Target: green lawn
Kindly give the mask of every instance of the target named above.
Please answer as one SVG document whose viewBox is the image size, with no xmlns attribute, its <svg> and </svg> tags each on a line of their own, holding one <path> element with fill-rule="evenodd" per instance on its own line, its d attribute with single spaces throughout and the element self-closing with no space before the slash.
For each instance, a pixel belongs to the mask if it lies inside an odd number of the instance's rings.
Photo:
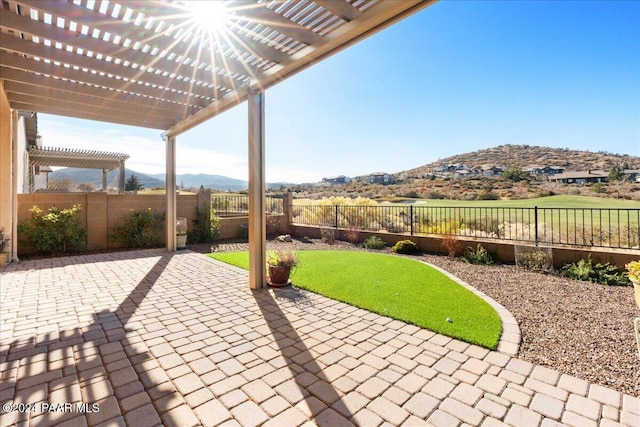
<svg viewBox="0 0 640 427">
<path fill-rule="evenodd" d="M 407 258 L 391 255 L 352 251 L 299 251 L 300 264 L 291 279 L 295 286 L 378 313 L 491 349 L 496 347 L 502 330 L 500 318 L 495 310 L 486 302 L 445 275 L 423 263 Z M 210 253 L 213 258 L 248 269 L 248 252 Z M 447 323 L 447 317 L 453 321 Z"/>
<path fill-rule="evenodd" d="M 547 208 L 594 208 L 623 209 L 628 208 L 637 209 L 638 202 L 634 201 L 618 199 L 576 195 L 555 195 L 553 196 L 527 199 L 507 200 L 479 200 L 469 201 L 440 199 L 405 199 L 414 201 L 414 206 L 462 207 L 508 207 L 531 208 L 535 206 Z M 293 199 L 293 205 L 312 205 L 316 201 L 308 199 Z M 391 205 L 394 206 L 407 206 L 409 203 L 399 203 L 383 202 L 379 204 L 385 206 Z"/>
</svg>

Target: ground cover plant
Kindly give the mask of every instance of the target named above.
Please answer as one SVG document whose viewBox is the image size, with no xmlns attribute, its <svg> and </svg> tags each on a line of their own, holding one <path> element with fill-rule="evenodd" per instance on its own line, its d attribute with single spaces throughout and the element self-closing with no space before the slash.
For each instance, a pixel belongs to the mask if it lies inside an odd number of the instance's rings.
<svg viewBox="0 0 640 427">
<path fill-rule="evenodd" d="M 615 285 L 626 286 L 631 285 L 630 280 L 619 270 L 617 266 L 607 263 L 603 264 L 599 263 L 594 263 L 589 255 L 588 259 L 582 259 L 576 262 L 567 264 L 562 267 L 561 275 L 573 279 L 608 285 Z"/>
<path fill-rule="evenodd" d="M 352 251 L 299 251 L 300 264 L 292 280 L 295 286 L 387 316 L 420 326 L 442 334 L 493 349 L 497 346 L 502 327 L 499 316 L 489 304 L 441 272 L 419 261 L 392 255 Z M 213 258 L 247 269 L 249 264 L 247 252 L 211 253 Z"/>
<path fill-rule="evenodd" d="M 385 242 L 380 238 L 376 236 L 371 236 L 365 240 L 361 245 L 362 248 L 367 249 L 380 250 L 385 248 L 386 246 Z"/>
</svg>

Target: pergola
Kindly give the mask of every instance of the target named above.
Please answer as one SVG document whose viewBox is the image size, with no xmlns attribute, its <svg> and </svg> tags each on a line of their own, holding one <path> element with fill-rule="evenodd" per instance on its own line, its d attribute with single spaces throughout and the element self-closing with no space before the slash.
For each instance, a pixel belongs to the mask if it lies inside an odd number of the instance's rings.
<svg viewBox="0 0 640 427">
<path fill-rule="evenodd" d="M 156 0 L 3 0 L 0 14 L 0 94 L 11 110 L 14 128 L 18 110 L 30 111 L 158 129 L 162 130 L 166 142 L 167 250 L 176 250 L 175 144 L 178 135 L 243 102 L 248 100 L 250 287 L 257 288 L 265 285 L 265 266 L 264 91 L 279 82 L 432 4 L 437 0 L 241 0 L 215 1 L 211 9 L 196 10 L 202 1 Z M 15 134 L 3 129 L 1 145 L 14 147 Z M 17 204 L 14 187 L 12 203 Z"/>
<path fill-rule="evenodd" d="M 102 170 L 102 190 L 107 191 L 107 173 L 112 170 L 119 169 L 119 192 L 124 194 L 125 170 L 125 162 L 130 156 L 126 154 L 96 151 L 92 150 L 79 150 L 60 148 L 31 148 L 28 150 L 30 171 L 32 166 L 38 167 L 53 166 L 92 169 L 97 169 Z"/>
</svg>

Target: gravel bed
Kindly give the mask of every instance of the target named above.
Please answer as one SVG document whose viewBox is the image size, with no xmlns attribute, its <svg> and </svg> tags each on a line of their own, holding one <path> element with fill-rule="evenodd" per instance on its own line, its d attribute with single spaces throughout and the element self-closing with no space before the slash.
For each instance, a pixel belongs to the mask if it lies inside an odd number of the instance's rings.
<svg viewBox="0 0 640 427">
<path fill-rule="evenodd" d="M 633 300 L 633 288 L 608 286 L 573 280 L 553 275 L 532 272 L 509 265 L 481 266 L 467 264 L 460 260 L 438 255 L 425 254 L 415 257 L 442 268 L 492 297 L 510 311 L 518 321 L 522 332 L 522 340 L 518 358 L 562 372 L 640 398 L 640 360 L 638 356 L 632 321 L 634 317 L 640 316 L 639 311 Z M 362 250 L 346 242 L 337 242 L 333 245 L 328 245 L 318 240 L 306 243 L 295 240 L 290 243 L 268 242 L 268 249 L 283 247 L 299 250 L 320 249 Z M 213 249 L 217 251 L 244 250 L 248 245 L 241 242 L 217 244 Z M 189 247 L 207 253 L 208 247 Z"/>
</svg>

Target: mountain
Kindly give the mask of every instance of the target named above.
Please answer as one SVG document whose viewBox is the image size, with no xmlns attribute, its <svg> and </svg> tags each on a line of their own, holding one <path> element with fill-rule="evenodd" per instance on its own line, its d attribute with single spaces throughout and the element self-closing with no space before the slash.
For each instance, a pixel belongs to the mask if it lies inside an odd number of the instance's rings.
<svg viewBox="0 0 640 427">
<path fill-rule="evenodd" d="M 530 166 L 555 166 L 564 167 L 567 171 L 596 170 L 609 170 L 612 165 L 626 163 L 633 169 L 640 169 L 640 157 L 608 153 L 604 151 L 595 152 L 525 145 L 501 145 L 489 148 L 452 156 L 412 169 L 396 173 L 400 178 L 407 178 L 418 177 L 430 172 L 437 167 L 443 164 L 463 164 L 471 168 L 475 168 L 485 165 L 494 165 L 507 167 L 516 166 L 523 168 Z"/>
<path fill-rule="evenodd" d="M 71 168 L 63 168 L 54 171 L 49 174 L 49 180 L 50 184 L 54 180 L 58 181 L 71 180 L 76 184 L 87 183 L 91 184 L 97 189 L 102 188 L 102 171 L 93 169 Z M 139 181 L 144 188 L 148 189 L 158 187 L 165 187 L 164 178 L 161 180 L 149 175 L 125 168 L 125 179 L 128 179 L 133 173 L 137 176 Z M 107 173 L 107 187 L 118 187 L 119 177 L 119 170 L 114 170 Z"/>
<path fill-rule="evenodd" d="M 176 182 L 178 186 L 185 188 L 193 187 L 198 188 L 202 185 L 204 188 L 224 191 L 228 190 L 233 191 L 247 190 L 249 182 L 224 176 L 211 174 L 178 174 L 176 177 Z M 165 177 L 164 173 L 160 174 L 156 174 L 150 175 L 156 178 L 160 179 L 164 181 Z"/>
<path fill-rule="evenodd" d="M 248 182 L 220 175 L 206 174 L 182 174 L 176 176 L 176 183 L 181 187 L 188 188 L 193 187 L 198 188 L 202 186 L 207 189 L 222 191 L 242 191 L 248 189 Z M 52 172 L 49 176 L 49 182 L 53 180 L 62 182 L 66 180 L 70 180 L 77 185 L 84 183 L 88 183 L 92 185 L 97 189 L 102 188 L 102 172 L 98 170 L 73 168 L 63 168 Z M 137 176 L 139 181 L 145 189 L 151 189 L 165 186 L 165 174 L 146 174 L 125 168 L 125 179 L 128 179 L 133 173 Z M 107 183 L 108 187 L 118 187 L 119 172 L 118 169 L 107 173 Z M 278 189 L 282 187 L 290 187 L 296 185 L 289 183 L 279 182 L 277 183 L 267 183 L 265 187 L 270 188 Z"/>
</svg>

